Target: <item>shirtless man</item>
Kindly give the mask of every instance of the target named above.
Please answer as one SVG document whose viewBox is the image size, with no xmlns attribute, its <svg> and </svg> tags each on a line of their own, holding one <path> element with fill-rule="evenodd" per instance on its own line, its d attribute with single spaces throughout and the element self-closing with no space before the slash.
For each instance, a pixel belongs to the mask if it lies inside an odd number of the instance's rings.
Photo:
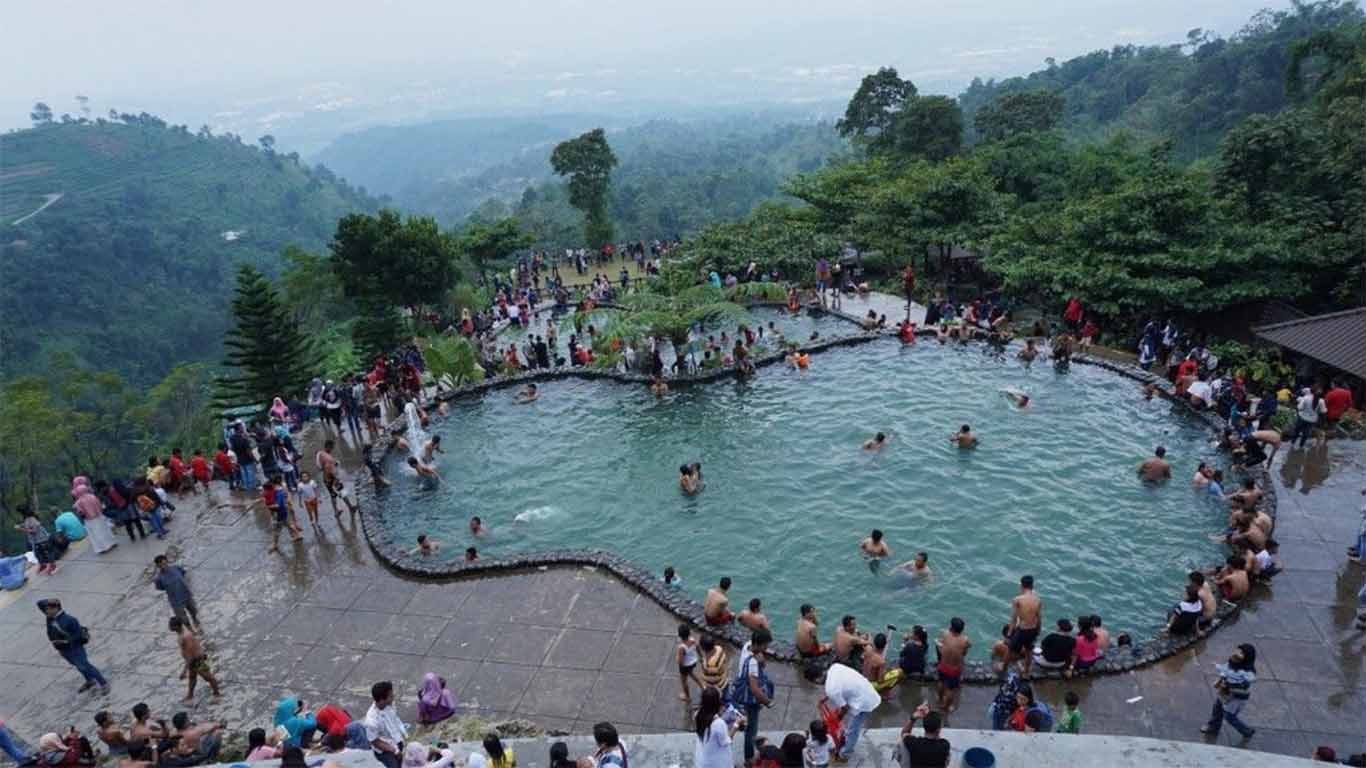
<svg viewBox="0 0 1366 768">
<path fill-rule="evenodd" d="M 481 517 L 477 516 L 473 516 L 470 520 L 469 525 L 469 529 L 472 536 L 479 537 L 484 536 L 488 531 L 488 529 L 484 527 Z"/>
<path fill-rule="evenodd" d="M 679 487 L 684 494 L 689 496 L 696 495 L 700 489 L 700 479 L 692 473 L 691 466 L 684 464 L 679 467 L 680 474 L 679 481 Z"/>
<path fill-rule="evenodd" d="M 862 446 L 864 451 L 879 451 L 886 445 L 887 437 L 884 432 L 878 432 L 874 437 L 864 442 Z"/>
<path fill-rule="evenodd" d="M 538 389 L 536 383 L 528 383 L 525 389 L 515 397 L 515 401 L 520 404 L 526 404 L 535 401 L 538 397 Z"/>
<path fill-rule="evenodd" d="M 885 655 L 885 650 L 888 640 L 885 634 L 879 633 L 874 638 L 870 646 L 865 647 L 862 668 L 863 675 L 870 682 L 876 684 L 881 681 L 887 670 Z"/>
<path fill-rule="evenodd" d="M 763 629 L 771 632 L 771 626 L 769 620 L 761 609 L 761 599 L 756 597 L 750 600 L 747 607 L 741 611 L 736 620 L 741 625 L 753 631 Z"/>
<path fill-rule="evenodd" d="M 1039 634 L 1043 617 L 1043 605 L 1041 599 L 1034 593 L 1034 581 L 1032 576 L 1026 575 L 1020 579 L 1021 592 L 1012 601 L 1012 613 L 1010 623 L 1011 634 L 1009 642 L 1012 661 L 1022 661 L 1022 675 L 1027 678 L 1031 671 L 1034 644 Z"/>
<path fill-rule="evenodd" d="M 1267 458 L 1265 466 L 1270 467 L 1273 460 L 1282 442 L 1282 435 L 1278 430 L 1256 430 L 1251 433 L 1251 438 L 1261 443 L 1266 446 L 1272 446 Z"/>
<path fill-rule="evenodd" d="M 1031 401 L 1030 396 L 1021 391 L 1010 389 L 1002 390 L 1003 394 L 1015 404 L 1018 408 L 1023 409 L 1028 408 Z"/>
<path fill-rule="evenodd" d="M 434 553 L 440 549 L 440 543 L 435 540 L 431 539 L 426 535 L 422 534 L 417 537 L 417 546 L 409 554 L 428 556 Z"/>
<path fill-rule="evenodd" d="M 820 643 L 818 639 L 818 629 L 819 619 L 815 608 L 809 604 L 801 604 L 800 609 L 800 616 L 797 626 L 795 638 L 795 644 L 801 656 L 810 658 L 823 655 L 831 650 L 831 645 Z"/>
<path fill-rule="evenodd" d="M 870 558 L 881 558 L 890 556 L 891 552 L 884 540 L 884 536 L 882 531 L 878 529 L 874 529 L 860 544 L 860 548 L 863 554 Z"/>
<path fill-rule="evenodd" d="M 836 629 L 833 641 L 833 650 L 838 661 L 848 664 L 856 651 L 862 651 L 870 642 L 868 635 L 859 633 L 857 629 L 856 618 L 851 615 L 844 615 L 841 620 L 841 625 Z"/>
<path fill-rule="evenodd" d="M 1208 625 L 1214 617 L 1217 609 L 1217 602 L 1203 573 L 1199 571 L 1193 571 L 1188 575 L 1189 583 L 1197 588 L 1202 608 L 1202 616 L 1201 623 Z"/>
<path fill-rule="evenodd" d="M 187 704 L 192 702 L 197 679 L 201 676 L 211 686 L 213 700 L 220 699 L 219 683 L 210 670 L 208 657 L 199 639 L 189 628 L 184 625 L 179 617 L 170 617 L 167 628 L 177 635 L 178 646 L 185 665 L 180 675 L 180 679 L 188 679 L 188 691 L 184 700 Z"/>
<path fill-rule="evenodd" d="M 1226 560 L 1226 565 L 1215 575 L 1215 580 L 1220 590 L 1222 598 L 1229 601 L 1237 601 L 1245 597 L 1248 592 L 1250 584 L 1247 573 L 1244 569 L 1245 558 L 1237 555 L 1230 555 Z"/>
<path fill-rule="evenodd" d="M 410 456 L 407 461 L 408 465 L 414 469 L 420 478 L 425 481 L 434 482 L 439 480 L 440 476 L 436 469 L 430 464 L 421 461 L 416 457 Z M 334 502 L 334 512 L 336 508 Z"/>
<path fill-rule="evenodd" d="M 917 552 L 913 560 L 900 564 L 891 572 L 895 575 L 900 575 L 917 580 L 929 579 L 932 575 L 932 571 L 927 564 L 928 560 L 927 552 Z"/>
<path fill-rule="evenodd" d="M 322 473 L 325 488 L 329 494 L 330 502 L 335 515 L 339 515 L 337 503 L 338 494 L 337 487 L 339 481 L 337 461 L 333 455 L 335 444 L 333 440 L 326 440 L 322 449 L 315 454 L 315 464 Z"/>
<path fill-rule="evenodd" d="M 667 394 L 669 388 L 667 383 L 659 376 L 654 376 L 650 385 L 650 389 L 654 395 L 661 396 Z"/>
<path fill-rule="evenodd" d="M 727 593 L 732 583 L 730 577 L 722 577 L 719 581 L 718 586 L 710 588 L 706 595 L 704 603 L 704 617 L 707 624 L 711 626 L 725 625 L 734 621 L 735 617 L 729 607 L 729 599 Z"/>
<path fill-rule="evenodd" d="M 441 438 L 438 434 L 424 444 L 422 451 L 422 460 L 430 464 L 434 459 L 436 453 L 444 453 L 440 446 Z"/>
<path fill-rule="evenodd" d="M 971 646 L 970 640 L 964 635 L 965 623 L 960 617 L 952 617 L 949 629 L 944 631 L 936 642 L 936 647 L 939 659 L 937 664 L 939 709 L 947 714 L 957 710 L 962 676 L 966 656 Z"/>
<path fill-rule="evenodd" d="M 959 431 L 950 437 L 950 441 L 956 443 L 957 447 L 961 449 L 971 449 L 977 447 L 978 442 L 978 438 L 976 434 L 972 432 L 969 424 L 963 424 Z"/>
<path fill-rule="evenodd" d="M 1171 475 L 1171 466 L 1165 459 L 1166 448 L 1160 445 L 1155 448 L 1154 456 L 1143 461 L 1137 468 L 1137 473 L 1142 480 L 1149 482 L 1157 482 L 1170 479 Z"/>
<path fill-rule="evenodd" d="M 1027 339 L 1025 346 L 1017 355 L 1018 359 L 1026 363 L 1026 368 L 1037 357 L 1038 351 L 1034 339 Z"/>
</svg>

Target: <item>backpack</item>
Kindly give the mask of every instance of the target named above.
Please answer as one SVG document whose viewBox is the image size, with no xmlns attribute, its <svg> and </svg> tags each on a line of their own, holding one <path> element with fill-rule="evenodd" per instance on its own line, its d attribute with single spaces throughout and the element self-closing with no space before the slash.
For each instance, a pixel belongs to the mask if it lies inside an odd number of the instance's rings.
<svg viewBox="0 0 1366 768">
<path fill-rule="evenodd" d="M 750 663 L 755 659 L 751 656 L 746 658 L 740 668 L 736 677 L 730 685 L 728 694 L 725 698 L 734 706 L 742 708 L 756 707 L 760 705 L 755 697 L 748 683 Z M 758 683 L 765 696 L 771 699 L 774 691 L 773 684 L 766 674 L 761 662 L 758 671 Z"/>
</svg>

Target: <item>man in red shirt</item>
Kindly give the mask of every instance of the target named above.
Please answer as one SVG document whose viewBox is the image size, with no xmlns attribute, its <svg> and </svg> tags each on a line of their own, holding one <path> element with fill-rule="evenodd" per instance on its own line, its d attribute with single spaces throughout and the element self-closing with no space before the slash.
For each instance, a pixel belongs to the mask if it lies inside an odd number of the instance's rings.
<svg viewBox="0 0 1366 768">
<path fill-rule="evenodd" d="M 1350 390 L 1343 386 L 1341 381 L 1334 381 L 1331 389 L 1323 397 L 1326 410 L 1325 417 L 1330 427 L 1336 424 L 1346 412 L 1354 407 L 1353 399 Z"/>
<path fill-rule="evenodd" d="M 234 478 L 234 469 L 232 460 L 228 455 L 228 445 L 225 443 L 220 443 L 219 447 L 214 456 L 213 461 L 220 478 L 229 483 L 230 488 L 235 489 L 236 485 Z"/>
</svg>

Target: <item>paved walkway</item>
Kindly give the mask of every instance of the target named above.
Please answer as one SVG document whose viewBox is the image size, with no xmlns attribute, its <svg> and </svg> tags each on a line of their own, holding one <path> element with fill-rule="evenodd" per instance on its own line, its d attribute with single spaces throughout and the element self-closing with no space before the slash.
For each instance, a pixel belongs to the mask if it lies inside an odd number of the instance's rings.
<svg viewBox="0 0 1366 768">
<path fill-rule="evenodd" d="M 68 556 L 55 577 L 35 577 L 24 591 L 0 594 L 0 718 L 26 739 L 71 722 L 88 731 L 93 713 L 106 707 L 122 717 L 140 700 L 168 719 L 183 693 L 174 638 L 163 628 L 169 613 L 164 596 L 150 586 L 150 559 L 170 547 L 178 548 L 198 596 L 212 658 L 225 683 L 223 701 L 211 702 L 202 686 L 192 711 L 196 718 L 223 718 L 234 728 L 266 726 L 278 697 L 297 694 L 311 705 L 337 701 L 360 714 L 372 681 L 394 680 L 403 718 L 413 720 L 416 685 L 426 670 L 444 675 L 458 695 L 462 712 L 525 717 L 553 729 L 582 733 L 595 721 L 610 720 L 628 733 L 682 730 L 688 723 L 672 668 L 675 620 L 657 606 L 598 571 L 559 569 L 441 584 L 420 584 L 398 578 L 378 566 L 355 525 L 336 523 L 324 506 L 322 535 L 307 531 L 303 546 L 267 556 L 266 512 L 216 485 L 213 495 L 183 500 L 169 540 L 127 543 L 100 557 L 83 548 Z M 1238 620 L 1192 651 L 1136 674 L 1036 686 L 1043 698 L 1056 706 L 1066 688 L 1080 693 L 1088 732 L 1194 741 L 1212 703 L 1211 670 L 1238 643 L 1251 641 L 1259 647 L 1259 678 L 1246 719 L 1259 729 L 1248 747 L 1297 756 L 1326 743 L 1342 752 L 1365 752 L 1366 686 L 1360 676 L 1365 635 L 1353 628 L 1356 595 L 1366 570 L 1346 562 L 1345 547 L 1356 531 L 1366 459 L 1366 444 L 1335 441 L 1326 451 L 1285 451 L 1275 473 L 1282 490 L 1278 536 L 1287 571 L 1255 596 Z M 55 595 L 92 630 L 91 658 L 114 683 L 108 697 L 76 692 L 81 678 L 49 648 L 34 600 Z M 762 716 L 764 729 L 802 729 L 812 717 L 820 691 L 787 666 L 774 665 L 778 704 Z M 871 727 L 899 727 L 910 709 L 932 693 L 923 686 L 907 685 L 871 717 Z M 952 727 L 985 727 L 990 687 L 967 687 Z M 1239 743 L 1227 728 L 1220 743 Z"/>
</svg>

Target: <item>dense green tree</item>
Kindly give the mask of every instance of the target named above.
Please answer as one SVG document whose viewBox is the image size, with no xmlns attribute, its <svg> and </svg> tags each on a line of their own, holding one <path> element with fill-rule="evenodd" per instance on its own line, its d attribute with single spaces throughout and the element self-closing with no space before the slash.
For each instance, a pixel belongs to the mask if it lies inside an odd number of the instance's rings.
<svg viewBox="0 0 1366 768">
<path fill-rule="evenodd" d="M 488 266 L 495 261 L 531 244 L 532 238 L 522 227 L 520 221 L 513 217 L 505 217 L 489 223 L 473 222 L 457 234 L 456 247 L 467 256 L 477 269 L 480 283 L 484 283 Z"/>
<path fill-rule="evenodd" d="M 7 512 L 20 503 L 26 503 L 35 510 L 39 508 L 39 495 L 44 470 L 62 455 L 61 450 L 71 435 L 65 409 L 55 402 L 48 384 L 38 377 L 21 377 L 6 383 L 0 401 L 0 464 L 11 483 L 3 503 Z"/>
<path fill-rule="evenodd" d="M 279 279 L 282 302 L 290 309 L 297 324 L 306 331 L 316 331 L 349 315 L 351 308 L 343 292 L 341 281 L 328 256 L 308 251 L 296 245 L 290 245 L 280 254 L 285 267 Z"/>
<path fill-rule="evenodd" d="M 918 95 L 917 87 L 910 81 L 901 79 L 895 68 L 882 67 L 875 73 L 866 75 L 847 105 L 844 117 L 835 124 L 840 135 L 868 145 L 879 147 L 886 143 L 880 138 L 889 131 L 897 117 Z"/>
<path fill-rule="evenodd" d="M 1041 88 L 1027 91 L 1002 94 L 979 109 L 974 117 L 974 124 L 979 142 L 996 142 L 1024 133 L 1054 130 L 1061 122 L 1065 103 L 1063 96 L 1056 92 Z"/>
<path fill-rule="evenodd" d="M 49 105 L 41 101 L 36 102 L 33 109 L 30 114 L 30 118 L 35 127 L 39 127 L 49 125 L 53 122 L 53 113 Z"/>
<path fill-rule="evenodd" d="M 299 395 L 319 369 L 320 359 L 312 343 L 299 332 L 290 313 L 280 300 L 277 290 L 260 271 L 248 264 L 238 268 L 235 294 L 231 304 L 235 323 L 224 342 L 228 352 L 223 366 L 232 372 L 219 379 L 215 404 L 225 407 L 252 405 L 267 406 L 274 396 L 290 397 Z"/>
<path fill-rule="evenodd" d="M 940 161 L 958 154 L 962 149 L 963 126 L 962 112 L 956 101 L 947 96 L 922 96 L 911 100 L 895 118 L 889 131 L 885 136 L 893 152 L 900 156 Z"/>
<path fill-rule="evenodd" d="M 352 340 L 363 361 L 368 361 L 376 356 L 391 353 L 404 339 L 404 329 L 403 322 L 396 307 L 382 298 L 372 295 L 363 295 L 357 302 L 357 314 L 352 329 Z"/>
<path fill-rule="evenodd" d="M 130 414 L 153 440 L 163 447 L 182 447 L 187 453 L 197 448 L 210 449 L 217 441 L 217 426 L 220 422 L 216 412 L 211 407 L 215 389 L 215 376 L 211 366 L 204 363 L 190 363 L 175 367 L 163 380 L 147 392 L 144 402 Z"/>
<path fill-rule="evenodd" d="M 608 209 L 608 194 L 612 169 L 617 163 L 617 159 L 606 139 L 604 129 L 598 128 L 583 134 L 577 138 L 561 142 L 554 149 L 551 156 L 551 164 L 556 174 L 568 177 L 569 202 L 585 215 L 585 240 L 590 247 L 596 248 L 613 241 L 613 230 Z"/>
<path fill-rule="evenodd" d="M 413 308 L 438 303 L 455 281 L 455 249 L 449 237 L 440 232 L 434 219 L 426 217 L 413 217 L 403 220 L 397 212 L 385 208 L 376 216 L 353 214 L 340 218 L 330 247 L 333 267 L 347 296 L 352 298 L 375 297 L 383 298 L 395 305 Z"/>
</svg>

